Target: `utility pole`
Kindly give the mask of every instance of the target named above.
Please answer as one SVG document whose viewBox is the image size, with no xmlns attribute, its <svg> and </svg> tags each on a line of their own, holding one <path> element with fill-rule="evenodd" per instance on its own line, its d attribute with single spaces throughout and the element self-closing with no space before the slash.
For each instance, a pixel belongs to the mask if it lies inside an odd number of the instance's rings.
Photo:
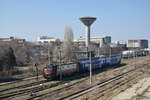
<svg viewBox="0 0 150 100">
<path fill-rule="evenodd" d="M 51 64 L 50 51 L 50 43 L 48 43 L 48 58 L 49 66 Z"/>
<path fill-rule="evenodd" d="M 109 50 L 109 54 L 110 64 L 111 62 L 111 52 L 112 54 L 111 49 L 111 45 Z"/>
<path fill-rule="evenodd" d="M 48 60 L 50 66 L 50 48 L 48 44 Z"/>
<path fill-rule="evenodd" d="M 134 41 L 134 58 L 135 62 L 134 65 L 136 69 L 136 51 L 135 40 Z"/>
<path fill-rule="evenodd" d="M 60 80 L 62 80 L 62 75 L 61 62 L 61 50 L 60 48 L 59 55 L 59 63 L 60 75 Z"/>
<path fill-rule="evenodd" d="M 92 84 L 92 60 L 91 57 L 92 59 L 91 55 L 91 51 L 89 51 L 89 55 L 90 67 L 90 84 Z"/>
</svg>

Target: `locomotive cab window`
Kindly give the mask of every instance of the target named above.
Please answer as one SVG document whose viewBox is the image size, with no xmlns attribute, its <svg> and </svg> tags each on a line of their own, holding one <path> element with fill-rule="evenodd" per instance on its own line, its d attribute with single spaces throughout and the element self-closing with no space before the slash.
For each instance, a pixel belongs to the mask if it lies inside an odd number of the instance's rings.
<svg viewBox="0 0 150 100">
<path fill-rule="evenodd" d="M 57 66 L 53 66 L 53 70 L 57 70 Z"/>
<path fill-rule="evenodd" d="M 50 70 L 48 71 L 52 70 L 52 67 L 48 67 L 47 70 Z"/>
</svg>

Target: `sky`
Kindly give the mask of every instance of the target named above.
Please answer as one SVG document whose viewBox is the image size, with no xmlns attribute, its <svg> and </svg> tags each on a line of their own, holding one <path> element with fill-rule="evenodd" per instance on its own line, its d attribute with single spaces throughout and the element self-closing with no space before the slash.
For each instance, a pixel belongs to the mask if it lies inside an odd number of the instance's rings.
<svg viewBox="0 0 150 100">
<path fill-rule="evenodd" d="M 12 36 L 20 38 L 24 38 L 30 41 L 36 41 L 37 37 L 42 36 L 48 36 L 63 39 L 65 27 L 71 27 L 74 33 L 74 37 L 77 38 L 85 35 L 85 29 L 84 25 L 80 22 L 79 18 L 85 16 L 92 16 L 98 19 L 92 24 L 91 28 L 91 36 L 111 36 L 113 40 L 117 40 L 140 39 L 146 39 L 150 40 L 150 0 L 0 0 L 0 37 L 8 37 Z"/>
</svg>

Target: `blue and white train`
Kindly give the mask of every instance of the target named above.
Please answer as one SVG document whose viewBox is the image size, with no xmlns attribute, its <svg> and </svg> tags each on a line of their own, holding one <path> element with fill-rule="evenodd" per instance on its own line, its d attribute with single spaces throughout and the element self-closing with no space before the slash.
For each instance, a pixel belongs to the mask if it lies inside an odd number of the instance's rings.
<svg viewBox="0 0 150 100">
<path fill-rule="evenodd" d="M 62 64 L 61 66 L 57 65 L 49 65 L 45 67 L 44 66 L 43 73 L 44 78 L 49 79 L 53 79 L 60 75 L 61 73 L 63 76 L 67 76 L 77 72 L 82 72 L 89 71 L 90 69 L 90 63 L 89 59 L 83 59 L 76 63 Z M 107 57 L 101 57 L 93 58 L 92 61 L 92 70 L 100 69 L 108 66 L 111 66 L 120 64 L 121 60 L 121 56 L 109 56 Z"/>
</svg>

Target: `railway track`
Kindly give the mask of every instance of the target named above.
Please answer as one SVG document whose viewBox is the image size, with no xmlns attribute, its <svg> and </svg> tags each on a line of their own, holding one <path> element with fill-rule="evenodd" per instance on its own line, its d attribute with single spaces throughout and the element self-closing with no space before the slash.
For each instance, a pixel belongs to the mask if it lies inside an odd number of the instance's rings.
<svg viewBox="0 0 150 100">
<path fill-rule="evenodd" d="M 119 80 L 120 80 L 126 75 L 136 70 L 133 70 L 135 69 L 131 70 L 127 72 L 126 72 L 114 77 L 103 82 L 98 83 L 89 87 L 77 92 L 73 93 L 69 95 L 58 98 L 57 99 L 57 100 L 61 100 L 66 99 L 71 100 L 83 95 L 84 95 L 89 92 L 93 91 L 93 90 L 98 88 L 103 88 L 110 84 L 113 84 L 111 83 Z M 107 90 L 108 89 L 112 88 L 113 87 L 108 87 L 102 90 L 103 89 L 101 89 L 101 93 Z M 119 82 L 118 82 L 113 85 L 114 86 L 120 84 Z"/>
<path fill-rule="evenodd" d="M 101 86 L 96 86 L 98 87 L 90 91 L 87 91 L 84 95 L 83 93 L 80 97 L 79 95 L 79 98 L 82 98 L 86 95 L 90 95 L 88 96 L 92 97 L 93 100 L 98 100 L 98 99 L 102 100 L 106 100 L 106 99 L 108 100 L 109 97 L 110 99 L 111 100 L 111 96 L 112 97 L 116 94 L 124 90 L 125 90 L 131 86 L 130 84 L 132 84 L 136 82 L 136 80 L 140 79 L 141 75 L 141 73 L 137 73 L 135 72 L 133 73 L 129 73 L 125 76 L 122 77 L 118 80 L 111 80 L 113 81 L 109 83 L 104 85 L 103 87 Z M 73 98 L 76 99 L 78 99 L 78 97 Z M 114 93 L 112 92 L 115 91 Z M 128 78 L 125 78 L 126 77 Z"/>
<path fill-rule="evenodd" d="M 29 92 L 36 92 L 41 91 L 45 89 L 57 86 L 63 84 L 67 83 L 71 80 L 62 82 L 54 83 L 53 85 L 47 86 L 49 85 L 44 86 L 44 89 L 43 86 L 40 86 L 35 88 L 25 89 L 21 89 L 24 88 L 31 87 L 35 85 L 41 84 L 46 82 L 46 80 L 42 80 L 44 81 L 35 82 L 28 84 L 23 85 L 16 87 L 10 88 L 0 91 L 0 99 L 8 98 L 11 97 L 19 95 L 28 93 L 29 95 Z M 12 91 L 12 93 L 10 90 L 16 89 L 16 88 L 18 89 L 16 91 Z M 81 77 L 76 76 L 79 78 Z M 19 89 L 20 87 L 20 90 L 18 90 Z M 78 83 L 77 81 L 76 83 Z"/>
<path fill-rule="evenodd" d="M 0 83 L 0 86 L 3 86 L 12 84 L 20 82 L 33 80 L 37 78 L 35 75 L 34 77 L 26 78 L 23 79 L 10 82 Z M 43 77 L 44 76 L 40 75 L 39 78 Z M 126 63 L 131 63 L 128 61 L 126 61 Z M 139 59 L 141 59 L 140 57 Z"/>
<path fill-rule="evenodd" d="M 33 78 L 28 78 L 22 81 L 17 81 L 5 84 L 1 85 L 0 88 L 0 94 L 3 92 L 8 91 L 12 91 L 10 90 L 17 89 L 24 88 L 34 85 L 40 84 L 44 82 L 45 82 L 47 81 L 40 76 L 40 78 L 41 79 L 37 80 L 36 79 L 32 77 Z"/>
<path fill-rule="evenodd" d="M 30 95 L 32 93 L 38 92 L 49 88 L 56 87 L 56 86 L 68 83 L 70 80 L 71 82 L 70 78 L 69 80 L 63 81 L 57 81 L 59 82 L 55 81 L 53 81 L 57 83 L 47 84 L 45 83 L 49 83 L 45 80 L 41 81 L 32 83 L 30 84 L 28 84 L 17 87 L 7 89 L 7 90 L 0 91 L 0 99 L 5 99 L 11 97 L 13 98 L 14 97 L 21 95 Z M 20 88 L 20 90 L 13 91 L 9 92 L 8 91 L 9 89 L 13 90 L 11 89 L 15 89 L 16 88 Z M 86 80 L 86 78 L 84 78 L 80 80 L 72 84 L 73 85 L 76 83 L 80 82 L 81 80 L 83 80 L 81 81 Z M 79 74 L 78 77 L 76 74 L 77 77 L 75 78 L 80 78 Z M 33 86 L 38 85 L 40 86 L 35 87 Z M 42 83 L 46 84 L 47 85 L 42 85 Z M 23 88 L 28 88 L 26 89 L 21 89 Z M 42 86 L 39 85 L 40 83 L 41 85 Z M 87 74 L 86 72 L 85 74 Z M 82 76 L 84 76 L 83 74 Z"/>
<path fill-rule="evenodd" d="M 64 87 L 64 91 L 65 89 L 66 91 L 72 88 L 69 86 L 66 87 Z M 51 93 L 53 94 L 50 93 L 49 97 L 50 95 L 53 96 L 55 94 L 57 94 L 57 91 L 56 93 Z M 58 97 L 60 96 L 55 96 Z M 63 92 L 62 90 L 61 92 Z M 39 95 L 38 97 L 40 97 Z M 54 99 L 53 97 L 52 99 Z M 118 71 L 119 71 L 119 70 L 118 69 Z M 69 87 L 69 88 L 68 89 L 68 87 Z M 59 94 L 59 93 L 58 92 L 58 94 Z M 42 96 L 43 96 L 43 95 L 42 94 Z M 33 99 L 33 98 L 32 97 L 32 99 Z M 62 98 L 61 97 L 61 99 L 62 99 Z"/>
<path fill-rule="evenodd" d="M 1 94 L 1 93 L 10 91 L 17 88 L 18 89 L 25 88 L 35 85 L 41 84 L 47 82 L 47 80 L 43 80 L 35 82 L 34 82 L 23 85 L 18 86 L 14 87 L 1 90 L 0 91 L 0 96 Z"/>
<path fill-rule="evenodd" d="M 0 99 L 4 99 L 8 98 L 9 100 L 9 97 L 13 97 L 11 98 L 21 95 L 28 95 L 31 93 L 29 92 L 34 92 L 34 93 L 47 89 L 58 86 L 59 85 L 61 85 L 69 82 L 62 82 L 62 83 L 50 85 L 42 86 L 37 87 L 29 89 L 20 90 L 16 92 L 17 91 L 13 92 L 7 93 L 4 95 L 0 95 Z M 72 88 L 70 87 L 73 86 L 76 84 L 78 84 L 83 81 L 87 80 L 87 78 L 84 78 L 86 79 L 78 82 L 76 82 L 72 84 L 70 84 L 60 89 L 58 89 L 52 92 L 52 93 L 55 92 L 59 91 L 60 90 L 65 89 L 66 91 Z M 33 99 L 40 98 L 48 94 L 49 96 L 49 93 L 45 93 L 47 94 L 42 94 L 34 96 L 30 96 L 30 97 L 26 99 L 30 100 Z M 113 70 L 115 71 L 113 72 L 115 72 L 119 71 L 117 72 L 121 71 L 118 69 L 127 69 L 125 68 L 118 68 Z M 104 71 L 103 73 L 105 73 Z"/>
<path fill-rule="evenodd" d="M 34 77 L 26 78 L 19 80 L 9 82 L 1 83 L 0 82 L 0 86 L 3 86 L 12 84 L 24 81 L 27 81 L 32 80 L 38 78 L 35 76 Z M 43 76 L 41 75 L 38 77 L 41 78 Z"/>
<path fill-rule="evenodd" d="M 30 86 L 32 87 L 31 88 L 23 89 L 18 90 L 16 91 L 5 93 L 0 94 L 0 99 L 4 99 L 18 95 L 23 94 L 34 92 L 36 92 L 49 88 L 56 86 L 57 86 L 64 83 L 65 82 L 57 82 L 59 83 L 48 84 L 43 86 L 43 85 L 35 87 Z M 45 83 L 44 81 L 43 83 Z"/>
<path fill-rule="evenodd" d="M 45 87 L 41 86 L 29 89 L 22 89 L 18 91 L 19 90 L 16 91 L 4 93 L 4 90 L 2 94 L 0 94 L 0 99 L 5 99 L 11 97 L 15 97 L 15 96 L 24 94 L 27 95 L 28 93 L 28 95 L 32 92 L 36 92 L 40 91 L 53 87 L 63 84 L 67 83 L 69 81 L 64 81 L 66 82 L 59 82 L 55 84 L 48 86 L 50 85 L 43 86 Z M 75 85 L 76 84 L 81 82 L 82 81 L 87 80 L 87 78 L 83 79 L 70 85 L 71 86 Z M 41 83 L 41 82 L 40 81 L 40 83 Z M 43 83 L 44 83 L 44 82 L 43 81 Z M 29 85 L 29 84 L 28 83 L 28 85 Z M 21 87 L 22 87 L 22 86 L 21 85 Z M 65 88 L 65 87 L 64 86 L 64 88 Z M 40 94 L 40 96 L 41 96 L 41 95 Z M 31 96 L 31 98 L 32 98 L 32 97 Z"/>
<path fill-rule="evenodd" d="M 87 82 L 88 78 L 85 79 L 78 82 L 76 82 L 67 86 L 64 87 L 60 89 L 54 90 L 56 91 L 52 91 L 52 92 L 56 92 L 60 90 L 61 91 L 63 89 L 67 90 L 71 89 L 71 86 L 73 86 L 77 84 L 79 84 L 84 81 L 86 80 Z M 27 100 L 31 100 L 45 95 L 47 94 L 41 94 L 43 95 L 36 95 L 36 97 L 32 97 L 27 99 Z M 103 73 L 105 73 L 104 71 Z M 46 93 L 48 94 L 50 93 Z M 118 71 L 119 71 L 119 70 L 118 69 Z M 52 95 L 53 95 L 53 94 L 52 93 Z"/>
<path fill-rule="evenodd" d="M 57 91 L 54 93 L 49 93 L 47 97 L 50 96 L 52 97 L 48 99 L 56 99 L 60 100 L 65 99 L 72 99 L 76 97 L 81 96 L 81 95 L 86 93 L 90 90 L 91 91 L 97 87 L 100 87 L 101 85 L 101 87 L 108 84 L 109 83 L 113 82 L 130 73 L 134 72 L 134 71 L 138 69 L 133 69 L 131 70 L 130 70 L 121 74 L 118 75 L 114 77 L 104 81 L 105 82 L 100 82 L 95 84 L 91 86 L 87 84 L 84 85 L 87 87 L 82 86 L 81 88 L 79 84 L 78 87 L 79 85 L 78 89 L 77 86 L 75 91 L 73 88 L 76 88 L 74 87 L 70 88 L 72 87 L 64 87 L 66 88 L 62 91 Z M 141 68 L 144 66 L 139 67 Z M 56 94 L 55 95 L 55 96 L 52 95 Z M 42 99 L 44 98 L 39 98 Z M 66 90 L 66 94 L 65 92 Z M 71 91 L 68 91 L 69 90 Z"/>
<path fill-rule="evenodd" d="M 25 96 L 23 95 L 31 95 L 32 92 L 34 94 L 34 93 L 47 89 L 58 86 L 59 85 L 65 84 L 69 81 L 60 81 L 62 82 L 58 82 L 56 85 L 55 83 L 53 84 L 41 86 L 30 89 L 27 89 L 20 91 L 12 93 L 7 93 L 6 95 L 2 96 L 0 96 L 0 99 L 10 99 L 15 97 L 15 98 L 20 95 Z M 82 82 L 80 81 L 84 81 L 86 79 L 81 79 L 83 80 L 80 80 L 76 82 L 71 83 L 71 85 L 69 86 Z M 25 99 L 29 100 L 33 98 L 35 98 L 34 95 L 31 96 L 30 96 L 27 98 Z M 40 96 L 42 96 L 41 94 Z M 10 97 L 12 98 L 9 98 Z"/>
</svg>

